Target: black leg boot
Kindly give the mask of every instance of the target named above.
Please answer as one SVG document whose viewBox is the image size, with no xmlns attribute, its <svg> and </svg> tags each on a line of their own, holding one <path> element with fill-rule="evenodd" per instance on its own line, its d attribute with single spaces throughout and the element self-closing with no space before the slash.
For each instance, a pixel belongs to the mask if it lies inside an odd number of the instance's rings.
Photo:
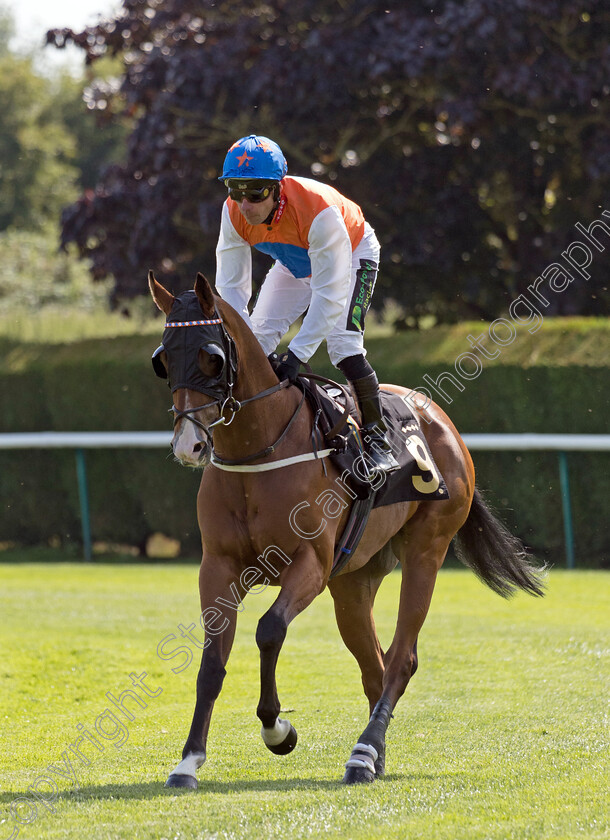
<svg viewBox="0 0 610 840">
<path fill-rule="evenodd" d="M 391 472 L 399 468 L 399 464 L 393 454 L 389 443 L 386 438 L 387 428 L 382 418 L 378 379 L 374 372 L 365 377 L 349 381 L 359 408 L 362 420 L 362 430 L 366 453 L 371 462 L 371 466 L 374 471 Z"/>
</svg>

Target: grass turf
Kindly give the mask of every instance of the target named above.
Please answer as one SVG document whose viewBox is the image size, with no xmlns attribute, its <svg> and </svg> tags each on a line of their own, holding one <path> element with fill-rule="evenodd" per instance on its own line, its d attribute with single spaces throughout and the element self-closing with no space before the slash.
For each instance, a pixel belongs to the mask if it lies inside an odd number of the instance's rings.
<svg viewBox="0 0 610 840">
<path fill-rule="evenodd" d="M 443 570 L 419 644 L 420 669 L 399 705 L 388 732 L 387 777 L 371 786 L 348 788 L 340 784 L 343 765 L 368 718 L 357 666 L 340 641 L 326 592 L 290 627 L 277 674 L 282 707 L 299 732 L 299 743 L 291 756 L 275 757 L 262 746 L 255 710 L 258 697 L 258 657 L 254 639 L 256 621 L 278 592 L 273 589 L 246 599 L 224 687 L 213 717 L 206 764 L 199 773 L 198 793 L 164 791 L 165 777 L 178 760 L 192 714 L 198 650 L 181 638 L 195 656 L 179 674 L 170 669 L 188 661 L 188 653 L 166 662 L 156 656 L 157 645 L 165 637 L 198 620 L 197 569 L 193 565 L 27 564 L 0 564 L 3 657 L 0 672 L 3 723 L 0 840 L 12 837 L 183 840 L 199 838 L 417 838 L 486 840 L 608 837 L 607 732 L 610 578 L 603 572 L 551 572 L 546 599 L 501 600 L 465 571 Z M 105 695 L 133 688 L 128 675 L 144 673 L 148 689 L 162 692 L 146 699 L 146 709 L 130 701 L 131 721 L 115 709 L 123 727 L 116 738 L 104 740 L 93 727 L 111 704 Z M 387 647 L 394 626 L 400 576 L 393 574 L 378 595 L 376 618 L 382 644 Z M 69 755 L 76 780 L 55 775 L 60 792 L 48 808 L 27 789 L 36 784 L 44 796 L 51 788 L 39 781 L 50 764 L 70 775 L 64 757 Z M 87 740 L 79 746 L 90 765 L 67 751 L 80 735 L 79 725 L 97 737 L 103 752 Z M 111 733 L 110 717 L 99 724 Z"/>
</svg>

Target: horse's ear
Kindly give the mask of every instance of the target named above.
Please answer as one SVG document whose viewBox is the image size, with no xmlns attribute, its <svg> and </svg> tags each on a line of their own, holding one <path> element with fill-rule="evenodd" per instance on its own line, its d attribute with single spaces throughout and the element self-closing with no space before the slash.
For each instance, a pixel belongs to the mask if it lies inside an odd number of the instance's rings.
<svg viewBox="0 0 610 840">
<path fill-rule="evenodd" d="M 206 317 L 211 318 L 215 312 L 215 303 L 213 291 L 208 281 L 202 273 L 198 272 L 194 288 L 204 314 Z"/>
<path fill-rule="evenodd" d="M 168 316 L 171 310 L 175 299 L 173 295 L 164 288 L 156 279 L 152 270 L 149 270 L 148 277 L 148 283 L 152 297 L 157 307 Z"/>
</svg>

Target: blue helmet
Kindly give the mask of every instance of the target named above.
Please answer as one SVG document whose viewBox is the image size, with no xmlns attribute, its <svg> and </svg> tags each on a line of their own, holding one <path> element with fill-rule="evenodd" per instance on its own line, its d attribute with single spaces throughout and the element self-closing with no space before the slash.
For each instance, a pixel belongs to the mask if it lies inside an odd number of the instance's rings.
<svg viewBox="0 0 610 840">
<path fill-rule="evenodd" d="M 255 135 L 249 135 L 238 140 L 230 148 L 224 161 L 223 172 L 219 180 L 226 182 L 231 179 L 236 179 L 240 181 L 253 179 L 260 180 L 281 181 L 287 172 L 287 162 L 279 146 L 273 141 L 263 136 Z"/>
</svg>

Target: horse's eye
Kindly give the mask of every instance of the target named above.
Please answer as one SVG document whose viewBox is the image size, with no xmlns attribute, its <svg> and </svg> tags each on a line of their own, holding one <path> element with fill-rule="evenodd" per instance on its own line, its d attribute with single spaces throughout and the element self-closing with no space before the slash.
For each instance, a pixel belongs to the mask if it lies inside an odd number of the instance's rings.
<svg viewBox="0 0 610 840">
<path fill-rule="evenodd" d="M 199 365 L 200 369 L 205 376 L 212 378 L 219 376 L 222 370 L 224 362 L 224 357 L 221 355 L 202 348 L 199 351 Z"/>
</svg>

